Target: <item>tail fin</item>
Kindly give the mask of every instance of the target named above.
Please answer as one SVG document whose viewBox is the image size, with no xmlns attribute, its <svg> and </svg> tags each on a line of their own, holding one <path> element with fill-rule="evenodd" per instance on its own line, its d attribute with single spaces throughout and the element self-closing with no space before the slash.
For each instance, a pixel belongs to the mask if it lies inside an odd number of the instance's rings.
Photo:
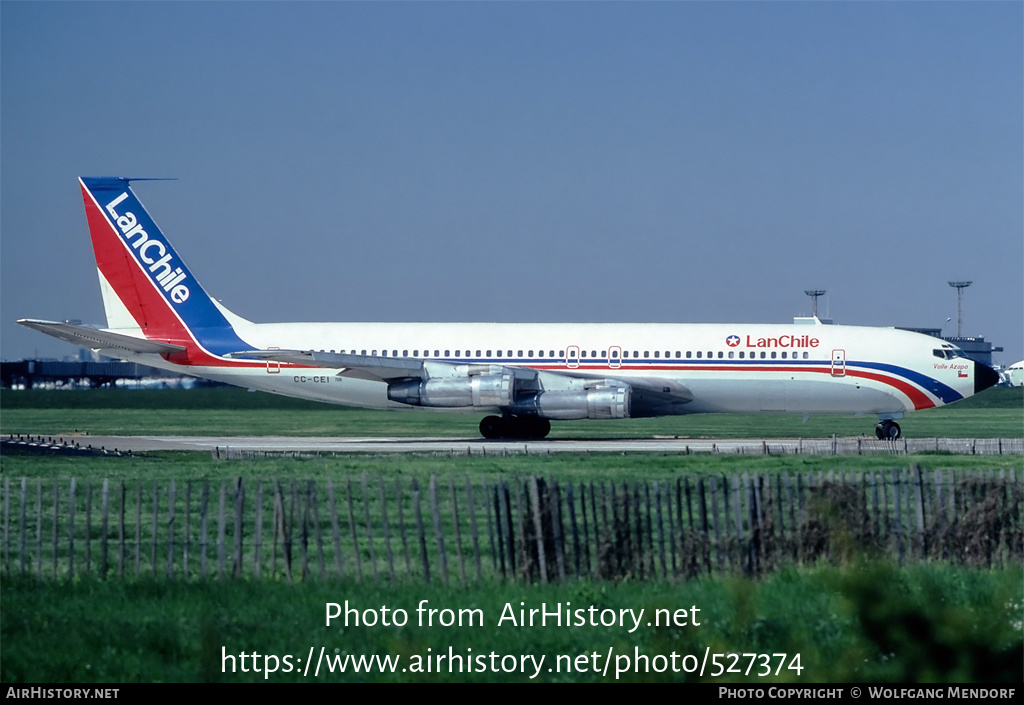
<svg viewBox="0 0 1024 705">
<path fill-rule="evenodd" d="M 82 177 L 80 181 L 90 233 L 99 274 L 108 328 L 140 330 L 146 338 L 186 347 L 179 362 L 196 363 L 209 362 L 208 355 L 219 357 L 228 353 L 253 348 L 239 338 L 222 308 L 209 297 L 170 244 L 130 188 L 130 179 L 121 177 Z M 236 321 L 242 320 L 227 312 Z"/>
</svg>

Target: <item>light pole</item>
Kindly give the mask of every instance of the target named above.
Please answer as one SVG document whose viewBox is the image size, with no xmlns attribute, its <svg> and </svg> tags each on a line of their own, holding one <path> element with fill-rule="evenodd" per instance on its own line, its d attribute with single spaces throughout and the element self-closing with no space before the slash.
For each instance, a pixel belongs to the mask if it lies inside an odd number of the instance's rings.
<svg viewBox="0 0 1024 705">
<path fill-rule="evenodd" d="M 812 316 L 817 318 L 818 314 L 817 301 L 818 298 L 826 293 L 826 290 L 814 289 L 816 290 L 805 290 L 805 294 L 812 297 Z"/>
<path fill-rule="evenodd" d="M 972 281 L 949 281 L 948 284 L 952 287 L 957 289 L 957 307 L 958 315 L 957 338 L 962 337 L 962 297 L 963 289 L 969 287 L 972 283 Z"/>
</svg>

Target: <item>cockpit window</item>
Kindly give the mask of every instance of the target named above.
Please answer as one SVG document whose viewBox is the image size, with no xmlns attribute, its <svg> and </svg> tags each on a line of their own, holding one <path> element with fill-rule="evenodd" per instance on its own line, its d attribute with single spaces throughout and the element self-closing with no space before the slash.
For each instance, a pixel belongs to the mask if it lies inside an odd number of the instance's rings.
<svg viewBox="0 0 1024 705">
<path fill-rule="evenodd" d="M 957 358 L 966 357 L 965 353 L 958 348 L 945 347 L 941 349 L 933 349 L 933 356 L 943 359 L 951 360 Z"/>
</svg>

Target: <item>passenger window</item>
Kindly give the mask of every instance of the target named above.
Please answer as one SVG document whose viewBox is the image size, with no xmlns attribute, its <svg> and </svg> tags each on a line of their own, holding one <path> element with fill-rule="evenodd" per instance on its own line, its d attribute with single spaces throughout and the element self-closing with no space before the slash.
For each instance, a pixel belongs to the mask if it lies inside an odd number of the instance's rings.
<svg viewBox="0 0 1024 705">
<path fill-rule="evenodd" d="M 655 351 L 654 353 L 654 357 L 657 358 L 661 357 L 660 356 L 660 351 Z"/>
<path fill-rule="evenodd" d="M 477 350 L 476 353 L 476 355 L 477 357 L 481 357 L 481 350 Z"/>
<path fill-rule="evenodd" d="M 461 350 L 455 350 L 455 357 L 460 357 Z"/>
<path fill-rule="evenodd" d="M 702 351 L 697 351 L 696 356 L 699 359 L 703 358 L 702 357 Z"/>
<path fill-rule="evenodd" d="M 722 350 L 717 353 L 717 357 L 720 359 L 724 358 Z"/>
<path fill-rule="evenodd" d="M 760 358 L 763 359 L 767 358 L 766 357 L 766 354 L 763 350 L 760 354 Z"/>
<path fill-rule="evenodd" d="M 809 353 L 807 352 L 803 352 L 803 359 L 808 359 L 809 357 Z"/>
<path fill-rule="evenodd" d="M 728 356 L 729 359 L 733 359 L 734 357 L 734 351 L 729 351 Z"/>
<path fill-rule="evenodd" d="M 771 359 L 776 359 L 777 353 L 774 351 L 772 351 L 770 357 L 771 355 Z"/>
<path fill-rule="evenodd" d="M 529 358 L 533 358 L 534 356 L 534 352 L 533 350 L 529 350 L 528 352 L 528 356 Z"/>
<path fill-rule="evenodd" d="M 496 357 L 502 357 L 502 352 L 501 350 L 497 350 L 496 353 Z"/>
<path fill-rule="evenodd" d="M 518 357 L 522 358 L 523 356 L 523 352 L 524 351 L 520 350 L 518 352 Z"/>
<path fill-rule="evenodd" d="M 450 357 L 450 350 L 446 349 L 444 352 L 445 357 Z"/>
<path fill-rule="evenodd" d="M 785 351 L 784 350 L 781 354 L 782 359 L 787 359 L 787 352 Z"/>
<path fill-rule="evenodd" d="M 745 352 L 741 351 L 739 353 L 739 357 L 740 359 L 744 359 L 745 355 Z"/>
</svg>

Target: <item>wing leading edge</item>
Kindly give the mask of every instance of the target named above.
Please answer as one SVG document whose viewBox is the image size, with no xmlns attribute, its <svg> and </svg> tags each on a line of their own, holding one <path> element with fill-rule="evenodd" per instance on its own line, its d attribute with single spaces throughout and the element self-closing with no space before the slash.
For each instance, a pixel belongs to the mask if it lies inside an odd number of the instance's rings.
<svg viewBox="0 0 1024 705">
<path fill-rule="evenodd" d="M 338 376 L 381 381 L 389 384 L 389 399 L 420 406 L 479 406 L 496 407 L 514 413 L 535 413 L 543 417 L 543 408 L 523 407 L 522 396 L 538 397 L 543 394 L 572 393 L 576 394 L 599 388 L 619 387 L 630 399 L 628 416 L 648 416 L 677 413 L 671 410 L 694 400 L 693 394 L 685 385 L 670 379 L 576 373 L 563 370 L 538 370 L 525 366 L 484 363 L 465 363 L 397 357 L 387 357 L 317 351 L 285 350 L 243 350 L 228 356 L 240 359 L 253 359 L 341 370 Z M 427 390 L 431 384 L 437 390 L 444 389 L 443 404 L 436 390 L 433 395 Z M 467 389 L 464 395 L 451 396 L 461 383 Z M 412 395 L 408 391 L 415 382 L 420 391 Z M 466 403 L 455 403 L 460 398 Z"/>
</svg>

